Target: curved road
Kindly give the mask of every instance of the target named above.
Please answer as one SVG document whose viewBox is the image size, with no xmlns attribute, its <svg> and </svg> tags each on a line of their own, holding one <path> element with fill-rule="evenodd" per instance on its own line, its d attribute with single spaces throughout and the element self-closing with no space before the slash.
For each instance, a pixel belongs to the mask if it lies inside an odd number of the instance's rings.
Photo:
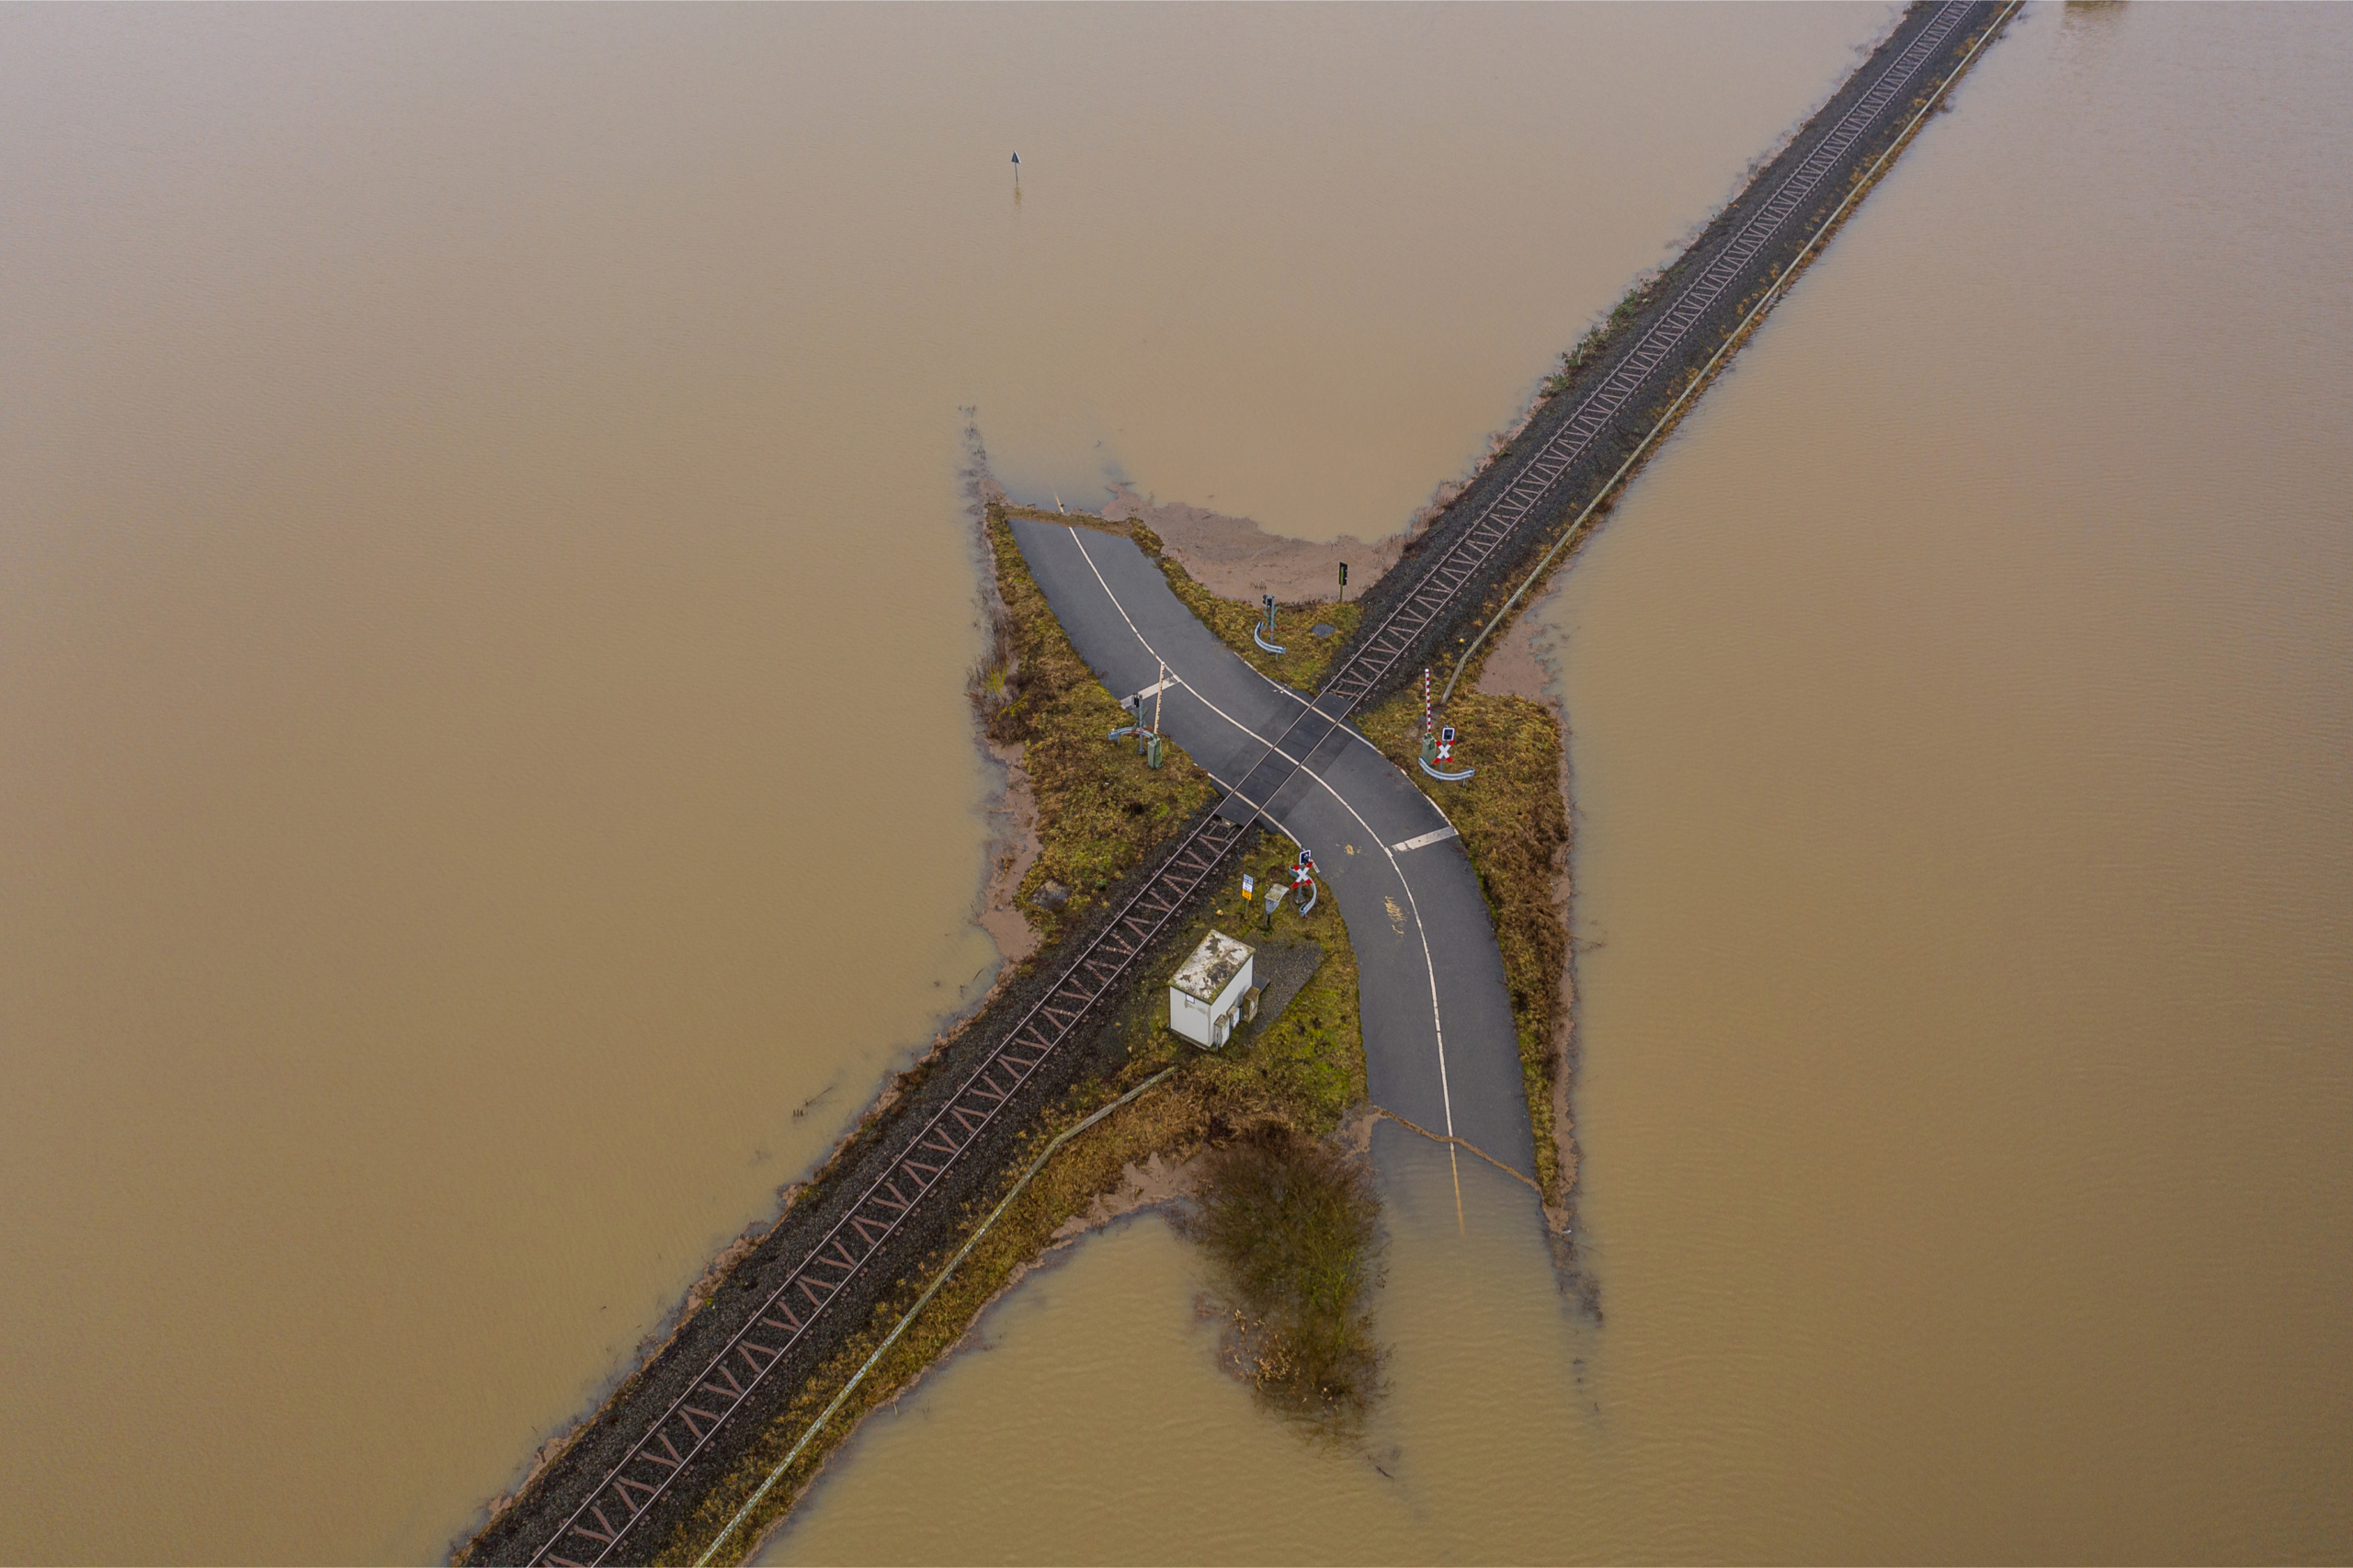
<svg viewBox="0 0 2353 1568">
<path fill-rule="evenodd" d="M 1369 1096 L 1374 1104 L 1430 1129 L 1464 1139 L 1509 1166 L 1533 1176 L 1533 1144 L 1511 1009 L 1487 906 L 1459 840 L 1438 806 L 1360 734 L 1343 723 L 1296 761 L 1301 767 L 1262 806 L 1264 816 L 1313 853 L 1327 889 L 1337 899 L 1358 957 Z M 1172 681 L 1162 694 L 1161 730 L 1228 789 L 1249 775 L 1310 699 L 1263 676 L 1208 631 L 1172 593 L 1159 569 L 1130 540 L 1094 530 L 1017 518 L 1010 525 L 1032 574 L 1081 656 L 1116 695 L 1152 687 L 1165 660 Z"/>
</svg>

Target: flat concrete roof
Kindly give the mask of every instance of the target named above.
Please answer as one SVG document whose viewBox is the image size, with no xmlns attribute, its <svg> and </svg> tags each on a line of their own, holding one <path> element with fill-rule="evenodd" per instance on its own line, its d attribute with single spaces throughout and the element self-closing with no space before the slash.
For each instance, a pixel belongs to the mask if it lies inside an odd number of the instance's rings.
<svg viewBox="0 0 2353 1568">
<path fill-rule="evenodd" d="M 1206 1003 L 1213 1003 L 1256 949 L 1213 928 L 1177 971 L 1171 983 L 1175 988 Z"/>
</svg>

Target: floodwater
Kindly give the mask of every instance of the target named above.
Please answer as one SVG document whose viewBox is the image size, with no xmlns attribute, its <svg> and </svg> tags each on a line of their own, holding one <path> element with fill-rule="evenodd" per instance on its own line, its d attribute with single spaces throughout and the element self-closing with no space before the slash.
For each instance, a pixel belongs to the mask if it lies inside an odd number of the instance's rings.
<svg viewBox="0 0 2353 1568">
<path fill-rule="evenodd" d="M 1315 537 L 1390 532 L 1480 452 L 1565 345 L 1734 187 L 1748 162 L 1832 88 L 1892 14 L 1880 6 L 1793 9 L 8 8 L 0 19 L 0 1559 L 42 1561 L 420 1560 L 438 1556 L 526 1459 L 622 1372 L 714 1250 L 756 1219 L 997 962 L 971 919 L 992 790 L 959 690 L 976 642 L 961 407 L 974 407 L 1001 477 L 1027 498 L 1098 498 L 1110 478 Z M 1552 1312 L 1516 1228 L 1493 1244 L 1522 1320 Z M 1227 1432 L 1286 1455 L 1213 1383 Z M 1025 1547 L 1086 1556 L 1097 1525 Z"/>
<path fill-rule="evenodd" d="M 983 1320 L 982 1343 L 867 1427 L 769 1551 L 769 1561 L 2328 1561 L 2353 1548 L 2353 14 L 2339 8 L 2065 7 L 2028 12 L 1677 436 L 1542 610 L 1574 730 L 1585 1237 L 1605 1318 L 1580 1318 L 1555 1295 L 1525 1205 L 1501 1182 L 1474 1184 L 1462 1234 L 1406 1163 L 1392 1171 L 1391 1403 L 1353 1451 L 1289 1438 L 1216 1371 L 1193 1258 L 1154 1221 L 1089 1240 Z"/>
</svg>

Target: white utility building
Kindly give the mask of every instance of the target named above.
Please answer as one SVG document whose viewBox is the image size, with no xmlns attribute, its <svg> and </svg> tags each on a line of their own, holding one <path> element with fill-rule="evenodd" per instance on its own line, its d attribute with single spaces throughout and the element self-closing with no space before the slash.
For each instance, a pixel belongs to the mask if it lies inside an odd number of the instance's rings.
<svg viewBox="0 0 2353 1568">
<path fill-rule="evenodd" d="M 1221 1049 L 1239 1025 L 1256 1014 L 1254 949 L 1213 928 L 1177 971 L 1170 985 L 1170 1028 L 1181 1037 L 1207 1049 Z"/>
</svg>

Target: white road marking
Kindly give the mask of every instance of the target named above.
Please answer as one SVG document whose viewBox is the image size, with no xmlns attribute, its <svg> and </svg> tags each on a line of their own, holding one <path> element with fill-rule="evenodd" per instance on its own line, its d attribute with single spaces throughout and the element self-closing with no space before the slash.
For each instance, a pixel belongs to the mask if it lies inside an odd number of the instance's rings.
<svg viewBox="0 0 2353 1568">
<path fill-rule="evenodd" d="M 1197 688 L 1191 687 L 1174 672 L 1173 667 L 1165 684 L 1183 688 L 1230 724 L 1268 747 L 1269 751 L 1298 768 L 1303 768 L 1303 763 L 1274 744 L 1247 725 L 1224 710 Z M 1165 665 L 1166 662 L 1142 633 L 1095 563 L 1076 528 L 1070 528 L 1069 533 L 1106 595 L 1145 650 Z M 1254 811 L 1262 810 L 1252 802 Z"/>
<path fill-rule="evenodd" d="M 1443 828 L 1418 835 L 1389 846 L 1393 851 L 1403 853 L 1458 836 L 1457 830 L 1450 824 Z"/>
<path fill-rule="evenodd" d="M 1406 897 L 1425 961 L 1425 971 L 1428 980 L 1433 1011 L 1433 1026 L 1441 1085 L 1442 1104 L 1447 1131 L 1450 1137 L 1455 1132 L 1451 1119 L 1450 1085 L 1446 1059 L 1441 1012 L 1437 983 L 1434 959 L 1429 950 L 1426 927 L 1418 914 L 1418 904 L 1410 883 L 1396 860 L 1395 854 L 1383 845 L 1383 852 Z M 1306 767 L 1246 725 L 1226 713 L 1198 690 L 1187 686 L 1187 689 L 1220 717 L 1293 764 L 1295 767 L 1324 789 L 1365 830 L 1368 835 L 1378 842 L 1378 837 L 1370 833 L 1370 825 L 1353 805 L 1319 774 Z M 1165 665 L 1166 662 L 1144 637 L 1092 560 L 1078 529 L 1074 528 L 1069 532 L 1106 595 L 1145 650 Z M 1298 844 L 1297 836 L 1285 827 L 1285 835 Z M 1253 805 L 1253 812 L 1263 812 L 1264 808 Z M 1232 790 L 1235 797 L 1250 803 L 1235 790 Z"/>
</svg>

